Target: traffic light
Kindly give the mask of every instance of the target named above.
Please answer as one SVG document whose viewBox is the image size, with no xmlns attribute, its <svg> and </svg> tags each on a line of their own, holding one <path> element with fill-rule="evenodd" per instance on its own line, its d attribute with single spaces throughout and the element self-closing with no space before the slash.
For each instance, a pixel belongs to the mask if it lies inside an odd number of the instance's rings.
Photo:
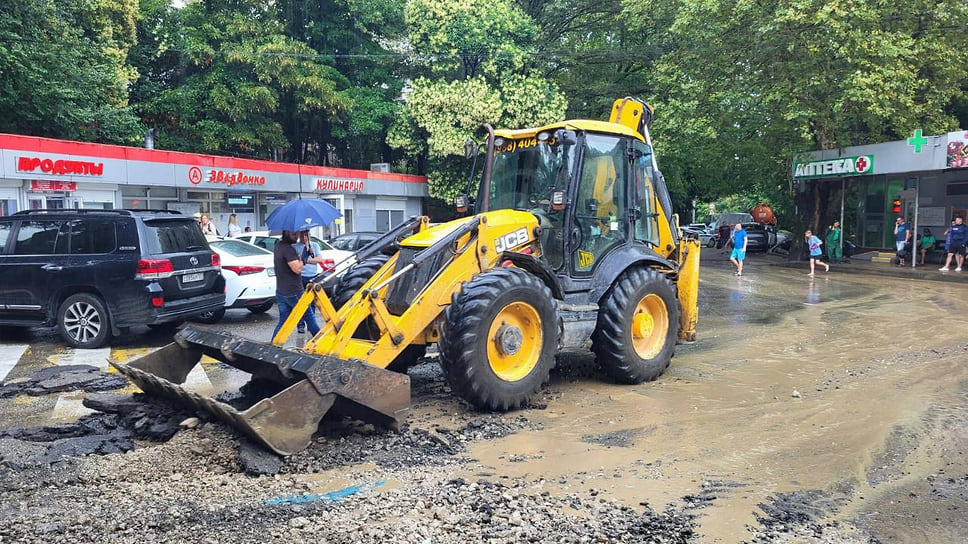
<svg viewBox="0 0 968 544">
<path fill-rule="evenodd" d="M 900 213 L 901 211 L 901 200 L 896 198 L 892 201 L 892 212 L 895 213 Z"/>
</svg>

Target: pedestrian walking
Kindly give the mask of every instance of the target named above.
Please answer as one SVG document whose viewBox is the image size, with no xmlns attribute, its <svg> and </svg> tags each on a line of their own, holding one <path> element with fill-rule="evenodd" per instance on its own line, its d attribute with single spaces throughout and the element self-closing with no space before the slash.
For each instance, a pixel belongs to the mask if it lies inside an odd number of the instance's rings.
<svg viewBox="0 0 968 544">
<path fill-rule="evenodd" d="M 952 258 L 954 255 L 957 265 L 955 272 L 961 272 L 965 257 L 965 244 L 968 243 L 968 228 L 964 223 L 963 217 L 955 217 L 953 223 L 946 233 L 946 248 L 947 255 L 945 265 L 938 270 L 948 272 Z"/>
<path fill-rule="evenodd" d="M 922 235 L 918 242 L 918 246 L 920 247 L 920 256 L 921 254 L 920 264 L 924 266 L 927 254 L 933 249 L 936 243 L 936 239 L 932 233 L 931 228 L 925 228 Z"/>
<path fill-rule="evenodd" d="M 896 239 L 896 246 L 898 262 L 898 266 L 905 266 L 905 258 L 907 255 L 906 247 L 910 242 L 912 235 L 910 227 L 903 217 L 897 217 L 894 232 Z"/>
<path fill-rule="evenodd" d="M 842 230 L 839 221 L 834 221 L 831 227 L 829 227 L 826 236 L 826 248 L 829 263 L 838 263 L 842 262 L 843 258 L 841 242 Z"/>
<path fill-rule="evenodd" d="M 294 309 L 302 293 L 303 289 L 301 278 L 303 262 L 293 246 L 297 239 L 297 233 L 292 231 L 284 230 L 279 240 L 273 248 L 276 283 L 276 300 L 279 311 L 279 319 L 272 336 L 273 340 Z M 309 328 L 317 327 L 315 332 L 319 332 L 314 318 Z"/>
<path fill-rule="evenodd" d="M 229 218 L 227 230 L 227 235 L 230 237 L 235 237 L 239 235 L 242 231 L 237 222 L 237 215 L 234 213 L 232 213 Z"/>
<path fill-rule="evenodd" d="M 301 274 L 301 280 L 303 288 L 318 274 L 320 269 L 319 264 L 323 262 L 320 246 L 310 238 L 309 231 L 305 230 L 298 232 L 298 241 L 292 246 L 303 262 Z M 304 333 L 308 328 L 313 337 L 320 331 L 315 318 L 315 304 L 310 304 L 297 326 L 297 333 Z"/>
<path fill-rule="evenodd" d="M 821 248 L 822 242 L 818 237 L 814 236 L 811 230 L 807 230 L 805 233 L 805 240 L 810 252 L 810 272 L 807 276 L 814 277 L 815 267 L 818 264 L 825 266 L 825 272 L 829 272 L 829 265 L 820 259 L 823 253 Z"/>
<path fill-rule="evenodd" d="M 736 276 L 742 276 L 743 266 L 748 243 L 748 233 L 743 229 L 742 224 L 738 223 L 734 227 L 732 234 L 732 242 L 733 248 L 731 254 L 730 259 L 737 269 L 735 273 Z"/>
</svg>

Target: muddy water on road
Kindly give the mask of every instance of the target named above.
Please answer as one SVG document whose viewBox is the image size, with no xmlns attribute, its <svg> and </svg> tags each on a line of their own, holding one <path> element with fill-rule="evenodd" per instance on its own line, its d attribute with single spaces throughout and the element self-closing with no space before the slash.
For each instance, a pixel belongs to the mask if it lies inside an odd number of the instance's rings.
<svg viewBox="0 0 968 544">
<path fill-rule="evenodd" d="M 645 501 L 658 510 L 687 496 L 713 498 L 701 512 L 700 530 L 707 542 L 748 541 L 758 505 L 774 494 L 803 490 L 822 490 L 824 517 L 864 528 L 885 541 L 964 542 L 967 524 L 942 502 L 922 503 L 925 482 L 932 474 L 965 475 L 966 334 L 963 327 L 945 327 L 945 318 L 968 309 L 965 286 L 854 276 L 806 278 L 799 270 L 764 269 L 739 279 L 722 269 L 703 270 L 699 340 L 694 345 L 680 346 L 668 372 L 656 382 L 630 387 L 603 383 L 595 373 L 565 372 L 553 379 L 547 409 L 530 415 L 544 430 L 475 445 L 470 454 L 479 461 L 466 476 L 543 478 L 556 490 L 601 489 L 601 494 L 635 505 Z M 559 364 L 576 368 L 590 365 L 587 357 L 567 357 Z"/>
</svg>

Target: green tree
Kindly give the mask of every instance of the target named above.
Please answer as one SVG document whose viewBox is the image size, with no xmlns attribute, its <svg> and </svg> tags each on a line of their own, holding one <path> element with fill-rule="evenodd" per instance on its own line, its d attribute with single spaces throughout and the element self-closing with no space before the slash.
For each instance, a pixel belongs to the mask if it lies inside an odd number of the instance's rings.
<svg viewBox="0 0 968 544">
<path fill-rule="evenodd" d="M 331 151 L 324 157 L 337 165 L 364 166 L 372 162 L 390 162 L 393 155 L 384 140 L 398 109 L 397 101 L 402 87 L 405 68 L 389 44 L 400 43 L 405 35 L 403 20 L 403 3 L 386 0 L 279 0 L 286 35 L 321 53 L 320 60 L 338 71 L 347 81 L 346 97 L 348 101 L 347 111 L 334 122 L 324 117 L 318 127 L 303 126 L 307 134 L 298 136 L 296 140 L 309 141 Z"/>
<path fill-rule="evenodd" d="M 756 183 L 772 188 L 787 187 L 792 154 L 811 149 L 827 149 L 901 138 L 916 126 L 938 134 L 956 126 L 951 105 L 963 93 L 968 46 L 963 28 L 968 11 L 964 3 L 953 0 L 917 1 L 903 6 L 868 0 L 782 0 L 772 3 L 683 0 L 669 3 L 652 0 L 625 0 L 625 15 L 642 32 L 654 32 L 656 42 L 665 52 L 655 66 L 660 110 L 665 112 L 659 140 L 676 176 L 693 195 L 714 197 L 740 191 Z M 812 224 L 826 224 L 827 199 L 839 196 L 815 183 L 809 193 L 799 197 L 798 208 L 812 210 L 804 220 Z"/>
<path fill-rule="evenodd" d="M 416 163 L 416 170 L 428 174 L 431 196 L 449 200 L 462 191 L 467 183 L 467 165 L 463 158 L 464 142 L 475 135 L 483 124 L 489 123 L 497 127 L 522 127 L 546 124 L 563 118 L 567 103 L 555 84 L 539 74 L 534 59 L 534 42 L 539 30 L 521 9 L 508 0 L 471 4 L 457 0 L 412 0 L 407 5 L 405 14 L 410 46 L 418 59 L 414 70 L 423 76 L 414 79 L 407 93 L 405 107 L 398 117 L 388 136 L 389 145 L 404 150 Z"/>
<path fill-rule="evenodd" d="M 284 35 L 277 4 L 270 0 L 208 0 L 192 2 L 180 9 L 163 8 L 161 15 L 144 19 L 155 28 L 145 30 L 157 39 L 157 48 L 150 48 L 144 58 L 148 63 L 142 88 L 146 90 L 139 108 L 148 125 L 160 128 L 159 144 L 166 148 L 257 157 L 296 160 L 311 158 L 322 164 L 329 150 L 316 139 L 306 139 L 323 124 L 332 122 L 347 112 L 351 103 L 346 91 L 347 82 L 333 67 L 319 61 L 317 52 L 302 42 L 293 40 Z"/>
<path fill-rule="evenodd" d="M 7 0 L 0 5 L 0 131 L 50 137 L 120 143 L 134 143 L 142 133 L 137 118 L 128 106 L 126 88 L 137 74 L 126 62 L 127 51 L 134 43 L 137 0 L 80 0 L 73 2 L 56 2 L 52 0 Z"/>
</svg>

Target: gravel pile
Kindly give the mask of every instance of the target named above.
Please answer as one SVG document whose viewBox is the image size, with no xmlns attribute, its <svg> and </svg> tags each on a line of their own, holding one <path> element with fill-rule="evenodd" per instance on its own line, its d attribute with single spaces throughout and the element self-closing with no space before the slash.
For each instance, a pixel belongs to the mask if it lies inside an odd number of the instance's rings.
<svg viewBox="0 0 968 544">
<path fill-rule="evenodd" d="M 363 490 L 337 501 L 320 498 L 314 480 L 300 476 L 240 477 L 237 459 L 238 445 L 234 436 L 219 425 L 205 424 L 180 434 L 163 446 L 134 450 L 125 454 L 68 459 L 47 470 L 27 475 L 8 470 L 0 472 L 0 489 L 7 498 L 0 507 L 0 541 L 32 543 L 83 542 L 294 542 L 371 543 L 392 541 L 404 543 L 527 542 L 627 542 L 682 543 L 695 541 L 693 515 L 669 509 L 659 513 L 646 506 L 637 510 L 587 493 L 555 496 L 544 489 L 546 482 L 519 480 L 507 484 L 453 479 L 447 466 L 368 470 L 346 467 L 345 477 L 364 483 Z"/>
</svg>

